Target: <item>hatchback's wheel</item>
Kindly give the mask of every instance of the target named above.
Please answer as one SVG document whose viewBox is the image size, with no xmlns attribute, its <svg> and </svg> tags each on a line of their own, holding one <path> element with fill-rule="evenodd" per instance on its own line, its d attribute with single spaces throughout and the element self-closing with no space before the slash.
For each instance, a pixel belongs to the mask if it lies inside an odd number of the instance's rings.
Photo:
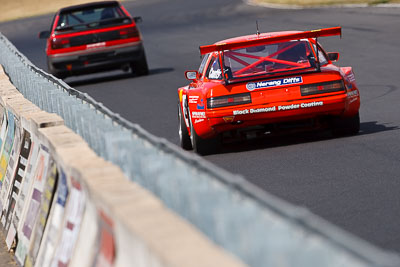
<svg viewBox="0 0 400 267">
<path fill-rule="evenodd" d="M 144 50 L 143 50 L 141 54 L 143 55 L 136 61 L 132 63 L 131 62 L 131 66 L 132 72 L 134 72 L 136 75 L 141 76 L 147 75 L 149 74 L 149 70 L 148 66 L 147 61 Z"/>
<path fill-rule="evenodd" d="M 186 125 L 184 116 L 182 113 L 181 107 L 179 103 L 178 105 L 178 112 L 179 128 L 179 132 L 180 144 L 182 148 L 186 150 L 190 150 L 192 149 L 192 145 L 191 141 Z"/>
<path fill-rule="evenodd" d="M 208 139 L 204 139 L 198 136 L 194 128 L 192 122 L 190 127 L 191 131 L 191 135 L 190 135 L 192 146 L 194 151 L 200 155 L 206 155 L 213 154 L 219 151 L 221 144 L 220 136 Z"/>
<path fill-rule="evenodd" d="M 355 135 L 359 132 L 360 128 L 360 120 L 359 113 L 357 113 L 357 114 L 351 117 L 338 117 L 333 119 L 332 128 L 332 132 L 334 136 L 338 136 Z"/>
</svg>

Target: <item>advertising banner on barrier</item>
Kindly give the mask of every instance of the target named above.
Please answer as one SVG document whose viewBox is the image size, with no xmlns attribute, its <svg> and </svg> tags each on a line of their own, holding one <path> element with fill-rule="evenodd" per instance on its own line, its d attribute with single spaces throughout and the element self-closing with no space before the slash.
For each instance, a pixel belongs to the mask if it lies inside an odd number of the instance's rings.
<svg viewBox="0 0 400 267">
<path fill-rule="evenodd" d="M 37 140 L 31 132 L 31 149 L 30 153 L 28 157 L 27 167 L 21 184 L 20 191 L 16 204 L 12 218 L 12 223 L 10 227 L 9 231 L 18 233 L 19 238 L 23 235 L 22 231 L 23 219 L 25 212 L 28 207 L 28 201 L 27 201 L 29 193 L 33 184 L 34 166 L 36 166 L 36 162 L 38 155 L 40 146 Z M 7 238 L 11 238 L 11 233 L 9 233 Z"/>
<path fill-rule="evenodd" d="M 18 160 L 17 167 L 11 188 L 12 188 L 7 200 L 8 204 L 7 203 L 6 213 L 3 214 L 5 218 L 6 223 L 5 225 L 5 229 L 7 233 L 6 242 L 8 249 L 10 249 L 15 237 L 16 232 L 16 228 L 14 223 L 14 227 L 10 227 L 18 198 L 20 194 L 22 182 L 25 175 L 25 171 L 27 166 L 28 158 L 30 154 L 31 148 L 31 142 L 30 133 L 24 130 L 23 138 Z"/>
<path fill-rule="evenodd" d="M 0 156 L 3 149 L 5 137 L 7 132 L 7 128 L 8 124 L 6 112 L 4 107 L 1 107 L 0 109 L 2 121 L 1 122 L 0 139 Z M 0 186 L 1 188 L 1 183 Z"/>
<path fill-rule="evenodd" d="M 116 243 L 114 237 L 114 222 L 111 217 L 107 216 L 102 210 L 99 210 L 99 250 L 95 258 L 92 266 L 97 267 L 110 267 L 114 266 L 114 263 L 116 255 Z"/>
<path fill-rule="evenodd" d="M 42 193 L 39 213 L 33 231 L 31 239 L 31 245 L 25 261 L 25 266 L 30 267 L 34 266 L 36 261 L 37 256 L 41 244 L 42 238 L 46 225 L 52 202 L 54 193 L 57 185 L 58 175 L 56 163 L 51 159 L 49 165 L 50 166 L 45 182 L 44 188 Z"/>
<path fill-rule="evenodd" d="M 44 187 L 49 166 L 50 155 L 49 154 L 48 148 L 41 144 L 40 147 L 38 157 L 34 169 L 35 173 L 32 186 L 27 200 L 28 208 L 26 212 L 23 216 L 22 225 L 22 233 L 18 235 L 18 239 L 19 238 L 15 255 L 19 263 L 23 265 L 30 246 L 33 229 L 37 219 L 40 207 L 41 197 Z"/>
<path fill-rule="evenodd" d="M 8 126 L 9 124 L 7 115 L 7 111 L 4 107 L 0 106 L 3 107 L 0 109 L 4 110 L 2 123 L 1 136 L 1 141 L 2 139 L 0 150 L 0 160 L 4 158 L 2 157 L 4 149 L 5 151 L 5 146 L 8 133 Z M 5 173 L 4 176 L 1 172 L 2 172 L 2 169 L 6 170 L 7 166 L 5 162 L 4 163 L 3 165 L 5 165 L 4 168 L 2 166 L 2 162 L 0 161 L 0 191 L 0 193 L 3 188 L 4 179 Z M 0 199 L 0 218 L 2 214 L 2 203 Z"/>
<path fill-rule="evenodd" d="M 5 139 L 4 144 L 0 158 L 0 188 L 3 188 L 3 183 L 6 172 L 6 171 L 8 164 L 9 158 L 11 151 L 14 139 L 14 133 L 15 129 L 14 118 L 13 114 L 11 112 L 7 112 L 7 120 L 8 124 L 7 127 L 7 131 Z M 1 210 L 2 210 L 1 206 L 1 202 L 0 205 Z"/>
<path fill-rule="evenodd" d="M 62 167 L 57 166 L 58 177 L 55 195 L 54 194 L 53 202 L 45 229 L 42 239 L 41 245 L 38 253 L 36 261 L 35 266 L 49 267 L 55 251 L 56 245 L 60 239 L 62 226 L 64 221 L 64 212 L 69 190 L 68 188 L 67 179 L 66 175 Z"/>
<path fill-rule="evenodd" d="M 62 235 L 60 241 L 57 246 L 54 256 L 52 260 L 52 266 L 67 266 L 73 253 L 74 248 L 80 229 L 81 222 L 83 217 L 86 203 L 86 197 L 81 183 L 76 178 L 67 176 L 70 180 L 71 185 L 66 207 L 65 210 L 65 219 L 64 224 L 62 230 Z"/>
<path fill-rule="evenodd" d="M 24 146 L 21 150 L 21 157 L 24 157 L 28 149 L 29 151 L 28 155 L 25 159 L 27 160 L 20 159 L 21 165 L 16 174 L 15 182 L 14 186 L 18 188 L 18 193 L 13 211 L 8 213 L 12 214 L 11 215 L 11 222 L 8 227 L 9 227 L 7 235 L 7 244 L 11 244 L 15 238 L 23 211 L 27 196 L 31 187 L 32 183 L 31 184 L 33 173 L 33 166 L 36 160 L 39 148 L 36 141 L 34 141 L 34 136 L 27 129 L 26 121 L 22 119 L 21 123 L 21 127 L 24 133 Z M 25 168 L 23 166 L 25 161 Z M 19 176 L 21 176 L 21 181 Z M 20 182 L 18 185 L 18 180 Z M 22 168 L 24 171 L 22 172 Z"/>
<path fill-rule="evenodd" d="M 95 267 L 93 264 L 93 260 L 96 255 L 98 251 L 99 241 L 99 225 L 97 207 L 97 203 L 92 199 L 87 199 L 85 206 L 85 209 L 80 226 L 80 233 L 75 245 L 74 251 L 68 264 L 69 267 Z M 103 266 L 106 267 L 106 265 Z"/>
<path fill-rule="evenodd" d="M 0 199 L 2 210 L 1 220 L 1 224 L 5 227 L 6 222 L 6 218 L 5 216 L 8 210 L 9 205 L 8 204 L 8 196 L 12 190 L 12 186 L 14 182 L 15 175 L 15 171 L 17 167 L 19 159 L 21 141 L 21 129 L 17 119 L 14 116 L 14 123 L 15 127 L 14 134 L 14 140 L 12 148 L 10 155 L 5 177 L 3 181 L 3 186 L 0 191 Z"/>
<path fill-rule="evenodd" d="M 28 158 L 30 154 L 31 148 L 31 140 L 30 133 L 24 130 L 23 131 L 23 135 L 22 144 L 19 155 L 16 168 L 15 174 L 12 185 L 12 189 L 8 197 L 8 207 L 6 208 L 7 212 L 5 215 L 6 222 L 5 229 L 8 230 L 11 222 L 11 218 L 14 211 L 17 200 L 20 192 L 23 179 L 25 175 L 25 171 L 27 166 Z"/>
</svg>

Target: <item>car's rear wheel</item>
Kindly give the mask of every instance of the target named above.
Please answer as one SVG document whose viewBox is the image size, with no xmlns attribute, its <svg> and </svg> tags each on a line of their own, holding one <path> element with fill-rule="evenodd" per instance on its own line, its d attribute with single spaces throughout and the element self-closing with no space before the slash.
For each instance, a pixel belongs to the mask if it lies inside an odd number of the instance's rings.
<svg viewBox="0 0 400 267">
<path fill-rule="evenodd" d="M 181 107 L 179 103 L 178 105 L 178 112 L 179 128 L 179 132 L 180 144 L 182 148 L 186 150 L 190 150 L 192 149 L 192 145 L 191 141 L 186 125 L 184 116 L 182 113 Z"/>
<path fill-rule="evenodd" d="M 357 114 L 351 117 L 338 117 L 333 119 L 332 126 L 332 132 L 334 136 L 340 136 L 355 135 L 359 132 L 360 128 L 360 120 L 359 113 L 357 113 Z"/>
<path fill-rule="evenodd" d="M 149 75 L 149 70 L 145 53 L 144 49 L 141 54 L 141 57 L 136 61 L 132 63 L 131 62 L 131 66 L 132 72 L 139 76 Z"/>
<path fill-rule="evenodd" d="M 191 124 L 191 128 L 190 126 L 191 133 L 190 137 L 192 146 L 194 151 L 200 155 L 206 155 L 213 154 L 218 152 L 221 146 L 221 143 L 220 136 L 214 137 L 215 138 L 204 139 L 197 135 L 192 123 Z"/>
</svg>

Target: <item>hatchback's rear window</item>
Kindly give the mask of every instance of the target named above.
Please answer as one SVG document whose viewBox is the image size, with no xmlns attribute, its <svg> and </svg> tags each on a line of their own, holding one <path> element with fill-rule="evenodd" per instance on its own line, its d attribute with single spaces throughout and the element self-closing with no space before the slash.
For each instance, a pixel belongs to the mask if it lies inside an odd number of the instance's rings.
<svg viewBox="0 0 400 267">
<path fill-rule="evenodd" d="M 61 13 L 57 25 L 56 30 L 80 30 L 95 27 L 99 27 L 112 24 L 121 22 L 128 17 L 126 16 L 119 6 L 105 6 L 101 7 L 86 8 L 81 10 L 75 10 Z"/>
</svg>

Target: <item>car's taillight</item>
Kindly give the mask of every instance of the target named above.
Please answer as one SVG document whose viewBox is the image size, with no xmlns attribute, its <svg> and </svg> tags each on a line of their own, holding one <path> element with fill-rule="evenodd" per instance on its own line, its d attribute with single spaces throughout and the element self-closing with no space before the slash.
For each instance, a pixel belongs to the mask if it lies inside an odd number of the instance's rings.
<svg viewBox="0 0 400 267">
<path fill-rule="evenodd" d="M 345 91 L 345 89 L 344 84 L 342 80 L 327 82 L 322 83 L 312 84 L 303 85 L 300 87 L 302 96 L 312 95 L 316 94 L 334 92 L 341 91 Z"/>
<path fill-rule="evenodd" d="M 57 49 L 66 48 L 70 47 L 70 39 L 68 38 L 53 38 L 51 42 L 51 45 L 53 49 Z"/>
<path fill-rule="evenodd" d="M 139 32 L 136 26 L 134 26 L 132 27 L 126 28 L 119 31 L 120 37 L 123 39 L 130 38 L 139 37 Z"/>
<path fill-rule="evenodd" d="M 207 101 L 207 108 L 210 108 L 208 109 L 223 107 L 236 105 L 245 104 L 251 103 L 251 97 L 250 93 L 242 93 L 244 94 L 240 94 L 224 96 L 208 98 Z"/>
</svg>

